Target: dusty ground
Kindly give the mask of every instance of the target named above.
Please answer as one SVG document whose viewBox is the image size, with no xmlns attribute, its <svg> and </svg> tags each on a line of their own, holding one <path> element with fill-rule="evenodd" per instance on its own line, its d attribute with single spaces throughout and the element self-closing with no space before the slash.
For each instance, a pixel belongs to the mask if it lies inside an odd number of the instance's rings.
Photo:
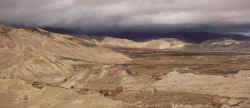
<svg viewBox="0 0 250 108">
<path fill-rule="evenodd" d="M 249 53 L 221 52 L 207 52 L 171 51 L 142 50 L 124 49 L 117 50 L 129 56 L 134 59 L 126 65 L 127 72 L 138 80 L 144 80 L 137 83 L 137 87 L 139 87 L 140 83 L 146 81 L 148 85 L 144 84 L 144 88 L 137 92 L 121 94 L 113 99 L 134 103 L 139 102 L 143 107 L 156 108 L 163 108 L 167 107 L 171 108 L 175 107 L 180 108 L 246 108 L 250 107 L 250 91 L 250 80 L 249 76 L 250 72 L 250 57 Z M 239 104 L 230 105 L 230 102 L 238 100 Z"/>
<path fill-rule="evenodd" d="M 96 108 L 250 108 L 250 54 L 247 52 L 227 52 L 191 51 L 186 50 L 176 51 L 136 49 L 114 48 L 110 49 L 95 45 L 87 40 L 70 36 L 51 33 L 39 30 L 20 29 L 4 27 L 0 27 L 0 108 Z"/>
</svg>

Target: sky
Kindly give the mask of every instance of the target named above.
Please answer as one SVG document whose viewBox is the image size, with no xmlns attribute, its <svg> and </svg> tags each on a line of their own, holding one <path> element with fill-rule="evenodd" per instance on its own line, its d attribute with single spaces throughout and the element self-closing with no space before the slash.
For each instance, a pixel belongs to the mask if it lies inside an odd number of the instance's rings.
<svg viewBox="0 0 250 108">
<path fill-rule="evenodd" d="M 200 30 L 222 32 L 235 32 L 246 33 L 250 32 L 250 0 L 0 0 L 0 23 L 30 26 L 43 26 L 65 28 L 77 28 L 85 32 L 92 32 L 103 31 L 107 32 L 112 31 L 154 31 L 161 30 L 166 31 L 186 29 Z"/>
</svg>

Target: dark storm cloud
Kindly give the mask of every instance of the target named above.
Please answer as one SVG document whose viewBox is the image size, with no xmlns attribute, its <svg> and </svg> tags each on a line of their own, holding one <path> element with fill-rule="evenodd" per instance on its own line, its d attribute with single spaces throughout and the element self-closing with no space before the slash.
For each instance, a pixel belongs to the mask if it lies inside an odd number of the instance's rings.
<svg viewBox="0 0 250 108">
<path fill-rule="evenodd" d="M 128 29 L 128 30 L 134 27 L 140 27 L 150 29 L 158 29 L 161 27 L 165 27 L 169 29 L 174 28 L 190 27 L 191 28 L 195 26 L 198 27 L 201 25 L 212 26 L 218 30 L 228 28 L 235 31 L 244 29 L 249 29 L 250 19 L 250 0 L 176 0 L 0 0 L 0 22 L 7 24 L 21 24 L 37 26 L 67 27 L 73 27 L 82 29 L 84 31 Z M 236 28 L 239 26 L 243 26 L 244 27 Z"/>
</svg>

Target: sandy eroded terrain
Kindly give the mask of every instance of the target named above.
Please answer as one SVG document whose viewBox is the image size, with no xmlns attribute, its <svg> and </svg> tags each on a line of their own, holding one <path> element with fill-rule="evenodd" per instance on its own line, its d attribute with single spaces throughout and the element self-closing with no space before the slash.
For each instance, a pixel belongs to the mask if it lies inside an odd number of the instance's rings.
<svg viewBox="0 0 250 108">
<path fill-rule="evenodd" d="M 0 108 L 250 108 L 250 54 L 247 52 L 219 52 L 178 50 L 180 51 L 119 48 L 107 48 L 96 45 L 85 39 L 59 34 L 52 33 L 37 29 L 30 29 L 16 28 L 1 26 L 0 33 Z"/>
</svg>

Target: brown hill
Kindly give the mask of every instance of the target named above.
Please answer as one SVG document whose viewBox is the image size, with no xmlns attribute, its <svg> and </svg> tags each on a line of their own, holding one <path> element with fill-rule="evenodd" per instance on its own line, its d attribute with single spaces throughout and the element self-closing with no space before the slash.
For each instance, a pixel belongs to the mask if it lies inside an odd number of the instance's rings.
<svg viewBox="0 0 250 108">
<path fill-rule="evenodd" d="M 63 81 L 66 76 L 71 76 L 74 65 L 86 63 L 99 64 L 117 64 L 126 62 L 129 58 L 119 53 L 113 51 L 109 49 L 98 46 L 94 46 L 88 41 L 80 38 L 72 37 L 72 36 L 53 33 L 48 32 L 41 29 L 31 29 L 17 28 L 9 27 L 1 25 L 0 28 L 0 76 L 4 78 L 19 78 L 32 81 L 37 80 L 41 80 L 47 82 L 59 82 Z"/>
<path fill-rule="evenodd" d="M 178 40 L 179 39 L 169 38 L 163 39 L 165 38 L 159 39 L 146 41 L 140 42 L 135 41 L 126 39 L 123 39 L 111 37 L 107 37 L 102 40 L 96 43 L 99 45 L 104 46 L 120 47 L 127 48 L 135 48 L 152 49 L 182 49 L 188 43 Z"/>
</svg>

